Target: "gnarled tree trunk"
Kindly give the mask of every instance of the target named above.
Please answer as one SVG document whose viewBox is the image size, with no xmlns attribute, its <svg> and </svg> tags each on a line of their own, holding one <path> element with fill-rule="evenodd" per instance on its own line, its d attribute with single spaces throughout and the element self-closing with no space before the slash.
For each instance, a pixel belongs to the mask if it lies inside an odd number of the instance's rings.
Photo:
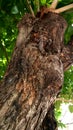
<svg viewBox="0 0 73 130">
<path fill-rule="evenodd" d="M 0 130 L 53 130 L 57 130 L 57 124 L 55 120 L 53 110 L 54 110 L 53 105 L 54 102 L 61 89 L 63 82 L 64 72 L 73 62 L 73 51 L 72 47 L 73 45 L 73 41 L 71 41 L 71 44 L 66 47 L 64 45 L 64 40 L 63 42 L 64 34 L 65 30 L 67 26 L 67 24 L 63 17 L 55 13 L 49 12 L 49 13 L 42 15 L 44 16 L 35 18 L 31 17 L 31 15 L 27 14 L 24 16 L 18 25 L 19 31 L 19 33 L 14 51 L 10 62 L 8 66 L 8 68 L 3 79 L 3 80 L 0 85 Z"/>
</svg>

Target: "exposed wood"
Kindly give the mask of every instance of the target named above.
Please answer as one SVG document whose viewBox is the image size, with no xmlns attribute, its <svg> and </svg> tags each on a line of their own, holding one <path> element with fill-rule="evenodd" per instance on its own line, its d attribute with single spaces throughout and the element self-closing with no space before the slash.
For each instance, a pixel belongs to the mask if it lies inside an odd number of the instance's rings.
<svg viewBox="0 0 73 130">
<path fill-rule="evenodd" d="M 73 8 L 73 4 L 71 4 L 66 6 L 65 6 L 58 9 L 54 10 L 55 13 L 61 13 L 68 10 Z"/>
<path fill-rule="evenodd" d="M 56 9 L 57 3 L 58 5 L 58 0 L 53 0 L 53 1 L 50 7 L 52 9 Z"/>
</svg>

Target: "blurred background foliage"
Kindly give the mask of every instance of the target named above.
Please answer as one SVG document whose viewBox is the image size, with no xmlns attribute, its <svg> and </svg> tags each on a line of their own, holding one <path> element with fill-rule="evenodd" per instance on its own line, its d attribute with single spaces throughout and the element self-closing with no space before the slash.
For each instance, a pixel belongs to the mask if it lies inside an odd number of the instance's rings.
<svg viewBox="0 0 73 130">
<path fill-rule="evenodd" d="M 14 45 L 15 47 L 16 38 L 18 34 L 17 24 L 18 22 L 25 13 L 27 12 L 31 13 L 30 12 L 28 4 L 28 0 L 0 0 L 0 80 L 2 79 L 5 72 L 7 66 L 9 62 L 11 55 L 13 51 Z M 64 81 L 64 83 L 62 91 L 60 95 L 60 98 L 66 99 L 68 100 L 73 99 L 73 65 L 69 70 L 65 72 Z M 73 9 L 67 11 L 63 13 L 62 14 L 62 15 L 66 20 L 68 24 L 68 27 L 65 34 L 65 44 L 68 44 L 68 42 L 70 39 L 70 38 L 73 34 Z M 49 7 L 53 0 L 33 0 L 29 0 L 29 3 L 33 9 L 35 14 L 37 13 L 38 7 L 39 6 L 41 6 L 45 5 Z M 57 8 L 73 3 L 73 0 L 59 0 L 59 2 Z M 57 119 L 59 114 L 60 115 L 61 114 L 60 109 L 60 107 L 59 109 L 61 102 L 62 104 L 62 100 L 58 101 L 57 101 L 56 105 L 57 111 L 58 109 L 56 116 L 57 114 Z M 73 107 L 70 107 L 70 111 L 72 111 L 73 109 Z M 39 1 L 39 5 L 38 6 L 38 1 Z"/>
</svg>

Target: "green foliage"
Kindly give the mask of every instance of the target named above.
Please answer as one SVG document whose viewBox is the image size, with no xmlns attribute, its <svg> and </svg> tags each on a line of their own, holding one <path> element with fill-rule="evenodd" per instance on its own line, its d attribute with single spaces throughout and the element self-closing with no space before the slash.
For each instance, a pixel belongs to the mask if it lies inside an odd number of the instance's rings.
<svg viewBox="0 0 73 130">
<path fill-rule="evenodd" d="M 12 8 L 11 13 L 14 14 L 18 14 L 19 11 L 17 6 L 15 4 Z"/>
<path fill-rule="evenodd" d="M 61 122 L 60 118 L 62 114 L 62 111 L 60 105 L 61 107 L 62 101 L 56 101 L 55 106 L 55 117 L 57 121 L 59 127 L 64 128 L 65 128 L 65 124 Z"/>
<path fill-rule="evenodd" d="M 68 11 L 63 14 L 63 15 L 66 20 L 68 24 L 68 27 L 65 34 L 65 44 L 67 44 L 70 39 L 70 38 L 73 34 L 73 11 L 71 10 L 72 11 Z"/>
<path fill-rule="evenodd" d="M 73 99 L 73 92 L 72 94 L 73 90 L 73 65 L 70 69 L 65 72 L 64 77 L 64 81 L 63 90 L 62 88 L 61 96 L 68 100 L 69 99 Z"/>
<path fill-rule="evenodd" d="M 59 107 L 58 109 L 56 105 L 57 110 L 56 108 L 55 111 L 55 116 L 59 123 L 59 120 L 61 116 L 61 110 L 59 105 Z"/>
<path fill-rule="evenodd" d="M 58 123 L 58 126 L 62 128 L 62 129 L 67 127 L 64 125 L 66 124 L 63 124 L 60 120 Z"/>
<path fill-rule="evenodd" d="M 62 111 L 60 107 L 62 103 L 66 103 L 64 104 L 69 103 L 70 99 L 72 102 L 73 98 L 73 65 L 70 69 L 65 72 L 64 77 L 64 82 L 63 87 L 61 91 L 61 93 L 59 97 L 59 99 L 60 100 L 56 101 L 55 106 L 56 107 L 55 110 L 55 116 L 58 122 L 58 125 L 62 128 L 66 126 L 60 121 L 60 116 L 61 118 Z M 68 105 L 70 106 L 68 107 L 70 112 L 73 113 L 73 104 L 70 104 L 72 105 Z"/>
<path fill-rule="evenodd" d="M 45 5 L 46 4 L 46 0 L 41 0 L 41 5 Z"/>
<path fill-rule="evenodd" d="M 17 27 L 16 27 L 18 22 L 22 16 L 25 12 L 25 6 L 23 5 L 23 1 L 19 0 L 21 1 L 18 2 L 14 0 L 15 1 L 8 0 L 4 0 L 6 1 L 1 0 L 0 3 L 0 11 L 1 9 L 0 16 L 0 78 L 1 80 L 3 76 L 5 71 L 10 59 L 11 55 L 12 52 L 15 44 L 16 39 L 18 32 Z"/>
<path fill-rule="evenodd" d="M 0 25 L 0 40 L 1 38 L 0 43 L 0 71 L 1 69 L 0 73 L 1 77 L 0 78 L 2 77 L 8 63 L 10 58 L 10 56 L 14 46 L 17 33 L 17 29 L 15 28 L 17 19 L 12 17 L 13 16 L 9 16 L 8 14 L 2 12 L 0 15 L 0 20 L 1 18 Z"/>
<path fill-rule="evenodd" d="M 73 105 L 69 105 L 69 110 L 72 114 L 73 112 Z"/>
</svg>

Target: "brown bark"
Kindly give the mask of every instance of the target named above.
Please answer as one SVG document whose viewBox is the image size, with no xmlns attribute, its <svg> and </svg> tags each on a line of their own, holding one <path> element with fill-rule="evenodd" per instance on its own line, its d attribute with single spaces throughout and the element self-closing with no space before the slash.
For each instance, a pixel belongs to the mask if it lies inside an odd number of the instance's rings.
<svg viewBox="0 0 73 130">
<path fill-rule="evenodd" d="M 30 15 L 26 14 L 23 18 L 18 25 L 19 31 L 19 33 L 16 44 L 10 63 L 6 72 L 3 80 L 0 85 L 0 130 L 49 130 L 56 130 L 57 126 L 57 125 L 54 118 L 53 109 L 54 111 L 53 105 L 54 101 L 59 93 L 60 92 L 63 81 L 64 69 L 65 71 L 68 66 L 68 61 L 70 66 L 73 61 L 73 51 L 71 48 L 72 44 L 66 47 L 65 47 L 63 43 L 64 33 L 67 26 L 67 24 L 63 17 L 57 14 L 49 12 L 49 13 L 45 14 L 40 18 L 32 18 Z M 67 54 L 68 60 L 65 57 Z M 46 122 L 49 121 L 49 123 Z"/>
</svg>

